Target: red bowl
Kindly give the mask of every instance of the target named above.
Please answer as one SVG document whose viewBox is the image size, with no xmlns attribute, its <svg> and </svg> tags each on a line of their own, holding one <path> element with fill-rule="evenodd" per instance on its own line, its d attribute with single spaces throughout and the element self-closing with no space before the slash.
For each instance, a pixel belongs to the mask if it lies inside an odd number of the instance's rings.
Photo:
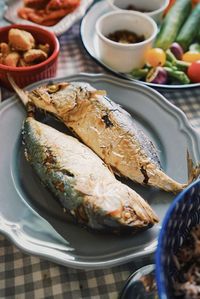
<svg viewBox="0 0 200 299">
<path fill-rule="evenodd" d="M 8 33 L 11 28 L 16 28 L 24 30 L 30 32 L 36 40 L 36 43 L 40 43 L 43 44 L 48 43 L 50 47 L 50 54 L 48 58 L 44 61 L 35 65 L 27 67 L 11 67 L 1 64 L 0 65 L 0 83 L 7 88 L 11 88 L 10 84 L 7 78 L 7 73 L 9 73 L 17 84 L 18 86 L 23 87 L 40 80 L 53 77 L 56 75 L 57 67 L 57 60 L 59 52 L 59 43 L 54 33 L 48 31 L 36 26 L 28 25 L 21 25 L 17 24 L 0 28 L 0 42 L 8 42 Z"/>
</svg>

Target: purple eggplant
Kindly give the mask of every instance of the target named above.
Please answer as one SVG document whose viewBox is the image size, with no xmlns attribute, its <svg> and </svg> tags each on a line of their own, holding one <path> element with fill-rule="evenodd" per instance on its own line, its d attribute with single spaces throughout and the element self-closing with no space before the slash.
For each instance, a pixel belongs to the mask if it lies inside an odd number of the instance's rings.
<svg viewBox="0 0 200 299">
<path fill-rule="evenodd" d="M 146 82 L 160 84 L 166 84 L 168 80 L 168 76 L 167 71 L 163 68 L 159 66 L 158 67 L 152 68 L 149 72 L 146 77 Z"/>
<path fill-rule="evenodd" d="M 176 59 L 181 60 L 184 52 L 183 51 L 182 47 L 177 43 L 175 41 L 170 47 L 171 52 L 173 53 L 176 58 Z"/>
</svg>

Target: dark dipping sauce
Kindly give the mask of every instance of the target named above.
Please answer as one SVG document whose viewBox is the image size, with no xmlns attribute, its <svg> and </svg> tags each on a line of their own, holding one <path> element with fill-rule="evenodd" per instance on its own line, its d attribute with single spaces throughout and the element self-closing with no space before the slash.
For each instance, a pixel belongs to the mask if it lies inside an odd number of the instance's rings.
<svg viewBox="0 0 200 299">
<path fill-rule="evenodd" d="M 194 227 L 174 257 L 174 261 L 177 267 L 178 274 L 174 282 L 174 290 L 175 296 L 172 298 L 191 299 L 200 299 L 200 223 Z"/>
<path fill-rule="evenodd" d="M 146 13 L 146 12 L 150 12 L 153 10 L 147 10 L 140 8 L 138 8 L 133 5 L 129 5 L 124 9 L 128 10 L 132 10 L 141 12 Z"/>
<path fill-rule="evenodd" d="M 115 42 L 126 44 L 132 44 L 141 42 L 145 40 L 145 39 L 144 35 L 137 35 L 136 33 L 126 30 L 119 30 L 112 33 L 108 34 L 107 38 Z"/>
</svg>

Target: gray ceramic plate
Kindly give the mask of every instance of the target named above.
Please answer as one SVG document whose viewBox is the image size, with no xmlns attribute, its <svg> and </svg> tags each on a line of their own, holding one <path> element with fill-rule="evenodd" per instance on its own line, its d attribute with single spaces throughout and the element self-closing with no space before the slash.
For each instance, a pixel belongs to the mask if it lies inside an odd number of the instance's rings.
<svg viewBox="0 0 200 299">
<path fill-rule="evenodd" d="M 99 63 L 107 69 L 113 73 L 118 76 L 132 81 L 136 81 L 137 82 L 139 80 L 134 80 L 130 75 L 123 73 L 118 72 L 114 70 L 105 64 L 99 57 L 98 48 L 96 47 L 97 43 L 96 40 L 95 25 L 98 18 L 102 15 L 112 10 L 110 8 L 107 0 L 103 0 L 93 5 L 84 17 L 82 21 L 81 28 L 81 36 L 83 44 L 85 48 L 92 58 L 93 58 Z M 159 88 L 175 89 L 180 88 L 187 88 L 196 87 L 200 86 L 200 83 L 194 83 L 182 85 L 175 84 L 173 85 L 168 85 L 162 84 L 162 85 L 140 81 L 142 83 L 149 86 Z"/>
<path fill-rule="evenodd" d="M 63 265 L 79 268 L 103 268 L 118 265 L 140 257 L 149 255 L 155 251 L 160 226 L 156 225 L 152 229 L 134 236 L 120 236 L 93 233 L 74 224 L 66 218 L 60 206 L 50 193 L 43 187 L 30 166 L 25 160 L 20 138 L 22 123 L 26 114 L 23 105 L 15 97 L 3 102 L 0 106 L 0 142 L 1 146 L 0 159 L 0 231 L 5 234 L 19 247 L 27 253 L 35 254 Z M 194 162 L 200 161 L 200 141 L 196 132 L 192 129 L 183 113 L 155 91 L 148 87 L 111 76 L 88 74 L 80 74 L 53 81 L 59 81 L 63 80 L 88 82 L 98 89 L 105 89 L 109 97 L 119 103 L 133 115 L 136 121 L 152 139 L 159 150 L 161 162 L 165 171 L 175 179 L 181 182 L 187 182 L 187 168 L 186 155 L 188 150 Z M 145 188 L 124 180 L 128 184 L 144 197 L 151 205 L 162 221 L 166 211 L 175 195 L 149 188 Z M 52 119 L 47 117 L 45 121 L 63 130 L 64 127 Z M 28 87 L 29 90 L 50 80 L 45 80 Z"/>
</svg>

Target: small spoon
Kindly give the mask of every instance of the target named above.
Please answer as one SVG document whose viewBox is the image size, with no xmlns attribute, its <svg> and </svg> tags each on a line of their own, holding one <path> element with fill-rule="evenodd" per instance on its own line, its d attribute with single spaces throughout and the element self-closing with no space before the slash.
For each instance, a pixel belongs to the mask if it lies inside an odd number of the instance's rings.
<svg viewBox="0 0 200 299">
<path fill-rule="evenodd" d="M 129 277 L 127 281 L 120 294 L 119 299 L 158 299 L 157 289 L 155 279 L 155 265 L 151 264 L 143 267 L 139 269 L 130 276 Z"/>
</svg>

